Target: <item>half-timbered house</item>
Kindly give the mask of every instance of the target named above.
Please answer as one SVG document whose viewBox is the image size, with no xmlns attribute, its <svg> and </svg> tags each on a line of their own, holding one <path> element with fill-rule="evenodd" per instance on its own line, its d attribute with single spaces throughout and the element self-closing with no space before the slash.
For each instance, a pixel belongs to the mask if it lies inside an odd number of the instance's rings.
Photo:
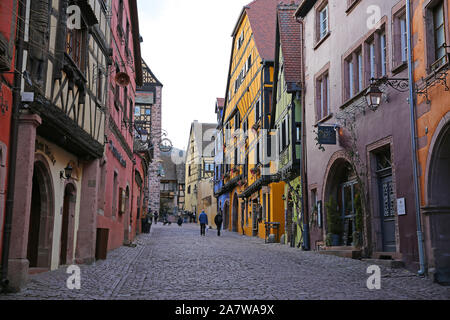
<svg viewBox="0 0 450 320">
<path fill-rule="evenodd" d="M 28 273 L 57 269 L 60 265 L 91 262 L 95 260 L 96 239 L 95 223 L 100 198 L 99 181 L 105 142 L 105 126 L 109 70 L 112 63 L 110 45 L 110 0 L 80 0 L 76 1 L 62 0 L 23 0 L 27 3 L 24 27 L 24 54 L 21 83 L 16 84 L 22 91 L 21 115 L 19 121 L 18 149 L 16 162 L 21 169 L 16 172 L 11 243 L 9 253 L 9 278 L 12 290 L 18 290 L 27 282 Z"/>
</svg>

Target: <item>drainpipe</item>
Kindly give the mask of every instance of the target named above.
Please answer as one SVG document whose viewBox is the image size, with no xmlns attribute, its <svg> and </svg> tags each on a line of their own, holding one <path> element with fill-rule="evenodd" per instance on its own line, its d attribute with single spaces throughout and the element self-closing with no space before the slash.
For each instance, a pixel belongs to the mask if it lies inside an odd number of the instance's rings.
<svg viewBox="0 0 450 320">
<path fill-rule="evenodd" d="M 15 187 L 17 145 L 18 131 L 18 124 L 20 115 L 21 95 L 21 90 L 20 85 L 22 77 L 21 73 L 18 71 L 22 70 L 23 65 L 24 29 L 25 28 L 22 22 L 25 20 L 25 9 L 22 1 L 18 1 L 17 33 L 16 51 L 15 70 L 19 70 L 14 72 L 14 85 L 12 118 L 11 129 L 8 170 L 8 182 L 7 197 L 5 211 L 5 223 L 3 237 L 3 241 L 2 260 L 0 285 L 2 289 L 2 292 L 7 292 L 9 283 L 8 277 L 8 266 L 12 221 Z"/>
<path fill-rule="evenodd" d="M 301 135 L 302 140 L 301 143 L 301 168 L 300 168 L 302 183 L 302 209 L 304 220 L 303 222 L 304 226 L 303 231 L 304 229 L 304 242 L 303 249 L 307 251 L 311 250 L 310 238 L 309 221 L 309 209 L 308 194 L 307 165 L 306 138 L 306 105 L 305 88 L 304 90 L 305 82 L 305 65 L 304 52 L 305 54 L 304 45 L 304 27 L 303 20 L 297 18 L 297 22 L 300 24 L 301 44 L 302 68 L 302 75 L 301 92 L 297 93 L 301 95 L 302 118 Z"/>
<path fill-rule="evenodd" d="M 426 274 L 425 257 L 424 243 L 422 227 L 420 194 L 419 181 L 416 138 L 416 123 L 414 81 L 413 69 L 412 36 L 412 26 L 411 7 L 410 0 L 406 0 L 407 35 L 408 47 L 408 60 L 409 82 L 409 101 L 410 109 L 411 131 L 412 152 L 414 176 L 415 200 L 416 209 L 417 231 L 419 255 L 420 269 L 418 273 L 421 277 Z"/>
</svg>

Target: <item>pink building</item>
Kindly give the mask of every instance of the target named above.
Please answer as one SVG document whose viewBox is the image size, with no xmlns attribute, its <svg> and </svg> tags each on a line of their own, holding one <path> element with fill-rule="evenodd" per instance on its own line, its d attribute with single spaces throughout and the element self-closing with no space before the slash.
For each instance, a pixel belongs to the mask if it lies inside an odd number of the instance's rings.
<svg viewBox="0 0 450 320">
<path fill-rule="evenodd" d="M 133 212 L 133 205 L 137 201 L 133 195 L 135 166 L 137 162 L 133 153 L 133 139 L 134 133 L 133 122 L 136 87 L 142 85 L 142 73 L 138 16 L 136 0 L 119 0 L 112 3 L 111 29 L 112 33 L 111 42 L 113 66 L 113 71 L 110 78 L 108 109 L 105 132 L 107 140 L 101 171 L 98 218 L 97 219 L 97 248 L 105 248 L 109 251 L 132 241 L 135 235 L 137 217 Z"/>
</svg>

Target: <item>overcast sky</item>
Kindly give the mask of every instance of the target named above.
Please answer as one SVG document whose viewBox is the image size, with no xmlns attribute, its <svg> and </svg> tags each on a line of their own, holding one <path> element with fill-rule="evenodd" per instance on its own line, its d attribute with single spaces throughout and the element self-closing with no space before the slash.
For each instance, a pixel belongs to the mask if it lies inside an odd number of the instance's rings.
<svg viewBox="0 0 450 320">
<path fill-rule="evenodd" d="M 216 123 L 216 116 L 214 110 L 216 98 L 225 96 L 232 40 L 231 34 L 243 7 L 252 0 L 138 0 L 140 31 L 144 41 L 141 45 L 142 51 L 142 56 L 158 79 L 164 84 L 162 104 L 163 129 L 168 131 L 169 136 L 175 147 L 186 150 L 189 137 L 190 125 L 192 121 Z"/>
</svg>

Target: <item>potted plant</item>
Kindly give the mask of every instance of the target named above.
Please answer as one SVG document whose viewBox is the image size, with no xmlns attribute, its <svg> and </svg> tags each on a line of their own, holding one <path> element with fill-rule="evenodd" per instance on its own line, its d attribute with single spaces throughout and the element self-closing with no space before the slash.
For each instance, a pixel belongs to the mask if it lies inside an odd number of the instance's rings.
<svg viewBox="0 0 450 320">
<path fill-rule="evenodd" d="M 343 227 L 343 223 L 342 218 L 338 209 L 337 203 L 334 197 L 330 197 L 329 202 L 325 203 L 325 207 L 327 211 L 327 224 L 329 233 L 327 236 L 331 242 L 331 246 L 339 246 L 341 242 L 342 231 Z"/>
</svg>

